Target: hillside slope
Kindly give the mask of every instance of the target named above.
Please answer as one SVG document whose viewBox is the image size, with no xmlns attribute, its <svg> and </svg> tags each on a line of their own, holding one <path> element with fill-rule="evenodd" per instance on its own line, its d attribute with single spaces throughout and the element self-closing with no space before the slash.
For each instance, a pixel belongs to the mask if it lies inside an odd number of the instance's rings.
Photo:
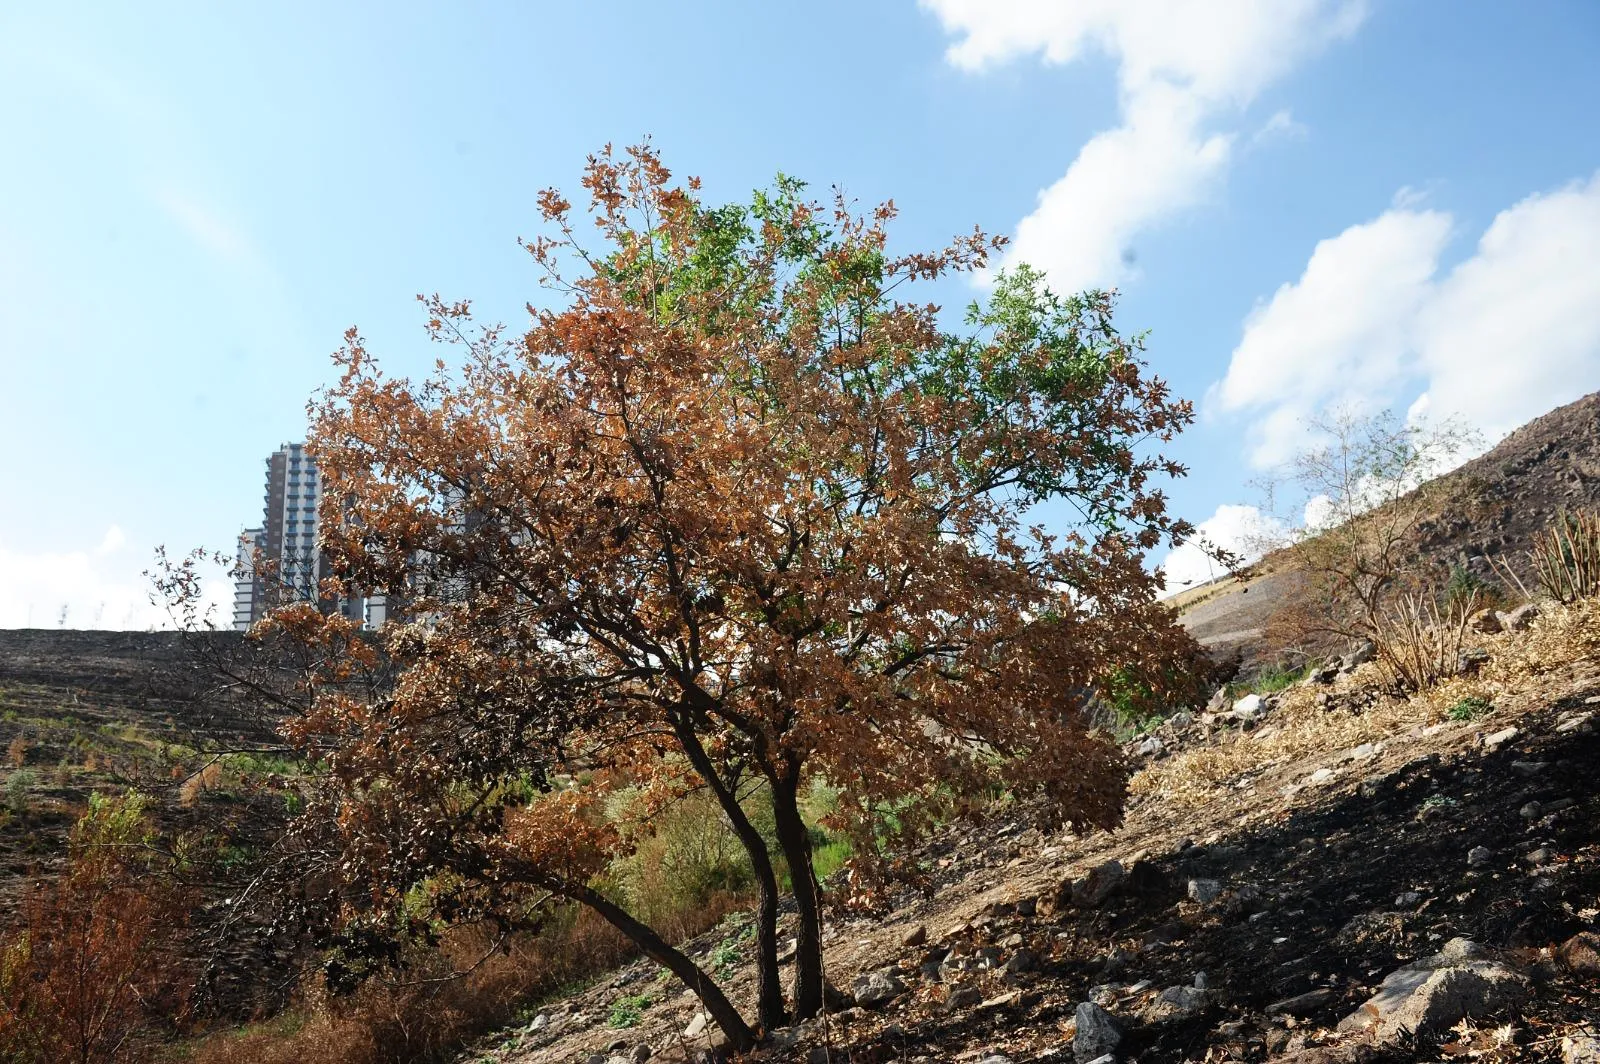
<svg viewBox="0 0 1600 1064">
<path fill-rule="evenodd" d="M 1446 475 L 1448 509 L 1423 522 L 1411 547 L 1412 557 L 1423 568 L 1444 577 L 1452 568 L 1462 567 L 1486 579 L 1494 579 L 1489 557 L 1508 565 L 1531 585 L 1532 575 L 1526 557 L 1536 534 L 1548 528 L 1563 510 L 1600 509 L 1600 391 L 1527 422 L 1485 453 Z M 1244 580 L 1221 582 L 1214 593 L 1192 592 L 1181 609 L 1180 622 L 1218 657 L 1240 651 L 1250 664 L 1268 661 L 1282 649 L 1264 641 L 1276 613 L 1299 593 L 1300 579 L 1280 551 L 1251 567 Z"/>
<path fill-rule="evenodd" d="M 1531 632 L 1481 637 L 1489 661 L 1478 675 L 1451 681 L 1424 699 L 1402 700 L 1383 693 L 1369 664 L 1325 687 L 1301 686 L 1272 699 L 1262 718 L 1179 717 L 1139 750 L 1134 801 L 1122 830 L 1083 837 L 1041 835 L 1013 812 L 938 837 L 924 855 L 937 871 L 927 895 L 907 894 L 882 918 L 835 918 L 827 932 L 829 975 L 840 987 L 880 987 L 885 1000 L 783 1033 L 763 1060 L 1025 1062 L 1072 1059 L 1081 1005 L 1094 1001 L 1123 1032 L 1115 1059 L 1123 1061 L 1409 1061 L 1471 1056 L 1484 1060 L 1562 1060 L 1562 1039 L 1583 1039 L 1600 1003 L 1600 939 L 1600 911 L 1600 803 L 1591 778 L 1600 750 L 1600 603 L 1548 614 Z M 465 1060 L 517 1064 L 695 1059 L 706 1044 L 692 996 L 641 962 L 566 1000 L 548 1003 L 528 1024 L 484 1043 Z M 1415 1040 L 1347 1029 L 1388 974 L 1459 939 L 1446 953 L 1508 980 L 1506 997 L 1480 1002 L 1481 1019 L 1458 1026 L 1454 1014 Z M 738 954 L 744 941 L 737 919 L 692 944 L 706 965 Z M 732 980 L 743 999 L 752 993 L 747 970 Z"/>
</svg>

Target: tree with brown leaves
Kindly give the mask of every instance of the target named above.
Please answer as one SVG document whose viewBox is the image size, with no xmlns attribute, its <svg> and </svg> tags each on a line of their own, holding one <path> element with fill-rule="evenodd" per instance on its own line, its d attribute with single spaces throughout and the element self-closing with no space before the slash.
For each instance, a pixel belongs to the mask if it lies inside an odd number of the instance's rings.
<svg viewBox="0 0 1600 1064">
<path fill-rule="evenodd" d="M 589 905 L 690 986 L 735 1046 L 824 1007 L 820 892 L 799 797 L 817 777 L 843 787 L 841 818 L 862 837 L 857 860 L 874 860 L 874 819 L 891 802 L 912 826 L 963 796 L 1007 788 L 1057 823 L 1106 828 L 1119 822 L 1127 771 L 1114 743 L 1088 728 L 1084 702 L 1111 675 L 1159 699 L 1186 685 L 1193 646 L 1158 601 L 1145 552 L 1191 531 L 1168 516 L 1157 478 L 1183 472 L 1152 449 L 1191 421 L 1190 407 L 1143 370 L 1140 342 L 1118 334 L 1106 293 L 1058 298 L 1025 266 L 1002 273 L 959 335 L 941 327 L 937 308 L 900 299 L 908 284 L 981 269 L 998 243 L 975 233 L 934 254 L 892 254 L 886 233 L 892 205 L 861 217 L 842 198 L 824 208 L 787 177 L 746 204 L 709 206 L 647 147 L 591 158 L 585 178 L 600 247 L 584 247 L 568 200 L 548 191 L 539 200 L 554 235 L 526 245 L 556 297 L 520 338 L 471 326 L 468 306 L 428 299 L 433 336 L 463 345 L 459 366 L 417 381 L 387 377 L 354 330 L 336 358 L 343 375 L 315 405 L 311 445 L 326 482 L 323 546 L 346 584 L 404 605 L 376 640 L 396 678 L 381 698 L 352 697 L 333 658 L 319 665 L 319 692 L 291 736 L 325 753 L 330 786 L 316 807 L 339 833 L 352 923 L 416 920 L 421 898 L 432 916 L 516 920 L 550 897 Z M 649 830 L 649 814 L 695 789 L 712 794 L 747 853 L 757 884 L 757 1014 L 749 1024 L 706 971 L 636 918 L 605 889 L 600 874 Z M 291 606 L 260 628 L 367 654 L 342 619 Z M 780 987 L 776 927 L 784 869 L 798 909 L 798 954 L 790 1001 Z M 1065 504 L 1073 520 L 1053 534 L 1030 521 L 1041 503 Z M 753 805 L 769 805 L 772 838 L 758 828 Z M 617 795 L 640 815 L 619 823 Z"/>
</svg>

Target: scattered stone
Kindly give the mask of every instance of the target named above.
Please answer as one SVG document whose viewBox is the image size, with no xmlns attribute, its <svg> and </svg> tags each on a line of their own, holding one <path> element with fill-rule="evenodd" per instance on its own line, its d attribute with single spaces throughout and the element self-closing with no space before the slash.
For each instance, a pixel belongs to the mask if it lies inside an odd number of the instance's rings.
<svg viewBox="0 0 1600 1064">
<path fill-rule="evenodd" d="M 1335 778 L 1336 772 L 1329 768 L 1324 767 L 1317 770 L 1310 775 L 1306 781 L 1308 785 L 1316 786 L 1327 782 Z"/>
<path fill-rule="evenodd" d="M 1546 815 L 1560 812 L 1575 805 L 1575 800 L 1569 797 L 1564 797 L 1544 804 L 1543 811 Z"/>
<path fill-rule="evenodd" d="M 1537 776 L 1545 772 L 1550 767 L 1547 762 L 1519 760 L 1513 760 L 1510 765 L 1511 772 L 1519 777 L 1528 778 Z"/>
<path fill-rule="evenodd" d="M 1209 979 L 1208 974 L 1204 971 L 1199 971 L 1194 976 L 1192 984 L 1196 989 L 1208 989 Z"/>
<path fill-rule="evenodd" d="M 1561 1045 L 1561 1059 L 1564 1064 L 1600 1064 L 1600 1038 L 1587 1031 L 1582 1031 L 1563 1037 Z"/>
<path fill-rule="evenodd" d="M 1592 932 L 1582 932 L 1566 940 L 1557 950 L 1557 959 L 1573 975 L 1600 976 L 1600 935 Z"/>
<path fill-rule="evenodd" d="M 1327 988 L 1320 988 L 1267 1005 L 1266 1011 L 1268 1015 L 1287 1015 L 1302 1018 L 1315 1013 L 1334 1000 L 1334 990 Z"/>
<path fill-rule="evenodd" d="M 943 1006 L 945 1012 L 949 1014 L 979 1004 L 982 1000 L 982 992 L 975 986 L 964 986 L 951 989 L 945 998 Z"/>
<path fill-rule="evenodd" d="M 1519 729 L 1513 726 L 1498 731 L 1484 737 L 1481 744 L 1490 750 L 1503 745 L 1518 737 Z"/>
<path fill-rule="evenodd" d="M 1535 801 L 1530 801 L 1520 808 L 1519 815 L 1525 819 L 1536 819 L 1540 816 L 1542 809 L 1541 803 Z"/>
<path fill-rule="evenodd" d="M 1403 909 L 1407 909 L 1414 908 L 1422 902 L 1422 893 L 1414 891 L 1407 891 L 1397 896 L 1395 902 L 1396 908 Z"/>
<path fill-rule="evenodd" d="M 1536 604 L 1528 603 L 1502 616 L 1504 627 L 1511 631 L 1522 631 L 1527 629 L 1540 614 L 1540 607 Z"/>
<path fill-rule="evenodd" d="M 1481 1017 L 1519 1002 L 1526 995 L 1527 982 L 1511 969 L 1487 957 L 1487 951 L 1471 940 L 1460 938 L 1451 940 L 1440 953 L 1390 972 L 1375 995 L 1338 1025 L 1341 1031 L 1374 1031 L 1379 1042 L 1395 1041 L 1405 1033 L 1424 1038 L 1441 1033 L 1465 1017 Z"/>
<path fill-rule="evenodd" d="M 854 998 L 857 1005 L 871 1007 L 884 1004 L 906 992 L 906 988 L 892 969 L 884 969 L 858 975 L 852 986 Z"/>
<path fill-rule="evenodd" d="M 1363 641 L 1342 657 L 1342 671 L 1353 671 L 1361 665 L 1371 661 L 1376 656 L 1376 645 L 1371 641 Z"/>
<path fill-rule="evenodd" d="M 915 948 L 926 943 L 928 935 L 927 926 L 920 925 L 908 932 L 902 940 L 902 946 L 906 948 Z"/>
<path fill-rule="evenodd" d="M 1251 720 L 1258 719 L 1266 713 L 1261 696 L 1257 694 L 1249 694 L 1235 701 L 1232 706 L 1231 713 L 1236 719 L 1245 720 Z"/>
<path fill-rule="evenodd" d="M 1011 1058 L 1002 1054 L 991 1054 L 980 1059 L 977 1064 L 1013 1064 Z"/>
<path fill-rule="evenodd" d="M 1114 1053 L 1123 1037 L 1121 1028 L 1113 1018 L 1098 1005 L 1087 1001 L 1079 1004 L 1075 1012 L 1076 1028 L 1073 1043 L 1074 1058 L 1081 1064 L 1087 1064 L 1106 1055 Z"/>
<path fill-rule="evenodd" d="M 1204 1009 L 1209 1000 L 1208 991 L 1188 986 L 1175 986 L 1164 989 L 1146 1011 L 1149 1019 L 1156 1022 L 1164 1020 L 1188 1018 L 1195 1015 Z"/>
<path fill-rule="evenodd" d="M 1486 634 L 1495 634 L 1505 631 L 1505 625 L 1502 614 L 1498 611 L 1491 609 L 1487 609 L 1474 616 L 1470 622 L 1470 626 L 1474 631 Z"/>
<path fill-rule="evenodd" d="M 1525 858 L 1527 862 L 1535 866 L 1543 866 L 1551 863 L 1556 857 L 1554 850 L 1546 846 L 1541 846 L 1528 853 Z"/>
<path fill-rule="evenodd" d="M 1457 672 L 1461 675 L 1470 675 L 1474 674 L 1491 659 L 1487 651 L 1476 648 L 1471 648 L 1464 651 L 1459 655 L 1457 663 Z"/>
<path fill-rule="evenodd" d="M 1033 971 L 1037 965 L 1037 959 L 1031 952 L 1025 949 L 1019 949 L 1007 961 L 1003 967 L 1004 971 L 1011 974 L 1019 974 Z"/>
<path fill-rule="evenodd" d="M 1221 884 L 1215 879 L 1198 878 L 1189 880 L 1187 887 L 1187 893 L 1190 900 L 1200 904 L 1208 904 L 1216 899 L 1221 893 Z"/>
<path fill-rule="evenodd" d="M 1118 860 L 1109 860 L 1091 870 L 1084 879 L 1074 883 L 1071 894 L 1072 903 L 1081 908 L 1098 908 L 1121 884 L 1125 876 L 1124 868 Z"/>
<path fill-rule="evenodd" d="M 1594 712 L 1578 712 L 1563 715 L 1558 721 L 1555 730 L 1560 733 L 1582 732 L 1586 733 L 1593 730 L 1593 724 Z"/>
<path fill-rule="evenodd" d="M 1134 750 L 1137 755 L 1145 757 L 1160 757 L 1165 751 L 1165 744 L 1158 736 L 1149 736 L 1140 743 Z"/>
<path fill-rule="evenodd" d="M 1494 853 L 1484 845 L 1474 846 L 1468 853 L 1467 860 L 1469 867 L 1481 867 L 1489 863 L 1493 859 Z"/>
<path fill-rule="evenodd" d="M 629 1055 L 630 1064 L 643 1064 L 651 1058 L 652 1054 L 652 1048 L 647 1044 L 641 1043 L 633 1047 Z"/>
<path fill-rule="evenodd" d="M 1016 903 L 1016 911 L 1019 916 L 1030 918 L 1036 915 L 1037 909 L 1037 899 L 1030 896 L 1029 898 L 1021 899 Z"/>
<path fill-rule="evenodd" d="M 708 1014 L 701 1012 L 695 1015 L 683 1031 L 683 1037 L 693 1039 L 705 1032 L 711 1021 Z"/>
</svg>

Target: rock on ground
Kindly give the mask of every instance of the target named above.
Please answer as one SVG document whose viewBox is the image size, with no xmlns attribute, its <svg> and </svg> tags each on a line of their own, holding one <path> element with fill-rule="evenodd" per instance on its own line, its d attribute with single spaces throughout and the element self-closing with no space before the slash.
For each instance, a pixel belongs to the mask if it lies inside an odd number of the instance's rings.
<svg viewBox="0 0 1600 1064">
<path fill-rule="evenodd" d="M 1074 1057 L 1081 1064 L 1085 1064 L 1114 1052 L 1122 1040 L 1122 1029 L 1107 1012 L 1096 1004 L 1087 1001 L 1079 1004 L 1075 1012 L 1076 1032 L 1073 1042 Z"/>
<path fill-rule="evenodd" d="M 1438 954 L 1398 969 L 1385 978 L 1377 994 L 1339 1024 L 1340 1031 L 1373 1031 L 1378 1041 L 1393 1041 L 1406 1032 L 1425 1037 L 1441 1033 L 1461 1019 L 1486 1015 L 1517 1003 L 1527 995 L 1527 980 L 1506 966 L 1489 958 L 1486 950 L 1470 940 L 1457 937 Z"/>
</svg>

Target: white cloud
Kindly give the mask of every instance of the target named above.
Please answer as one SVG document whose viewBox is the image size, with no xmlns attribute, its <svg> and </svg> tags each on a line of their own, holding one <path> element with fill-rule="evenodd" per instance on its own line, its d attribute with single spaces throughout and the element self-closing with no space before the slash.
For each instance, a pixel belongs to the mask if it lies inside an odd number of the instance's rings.
<svg viewBox="0 0 1600 1064">
<path fill-rule="evenodd" d="M 1459 418 L 1493 442 L 1514 426 L 1600 386 L 1600 255 L 1600 177 L 1599 173 L 1553 192 L 1531 196 L 1499 213 L 1480 239 L 1474 252 L 1441 278 L 1440 261 L 1454 224 L 1448 213 L 1413 209 L 1415 199 L 1402 193 L 1398 206 L 1317 245 L 1302 276 L 1249 315 L 1225 376 L 1210 393 L 1208 406 L 1252 417 L 1250 458 L 1257 467 L 1274 466 L 1306 443 L 1306 418 L 1334 406 L 1366 410 L 1405 406 L 1408 418 Z"/>
<path fill-rule="evenodd" d="M 1294 118 L 1291 111 L 1287 109 L 1280 109 L 1272 114 L 1269 118 L 1251 137 L 1251 144 L 1263 142 L 1277 137 L 1302 138 L 1308 135 L 1309 131 L 1305 125 Z"/>
<path fill-rule="evenodd" d="M 1255 560 L 1268 550 L 1285 542 L 1289 529 L 1283 521 L 1252 506 L 1225 504 L 1220 506 L 1212 517 L 1198 524 L 1196 537 L 1173 549 L 1159 565 L 1164 581 L 1163 597 L 1173 595 L 1226 574 L 1227 569 L 1216 561 L 1207 547 L 1220 548 L 1239 556 L 1244 563 Z"/>
<path fill-rule="evenodd" d="M 1252 428 L 1250 442 L 1252 463 L 1262 468 L 1284 461 L 1304 440 L 1304 419 L 1330 403 L 1359 411 L 1371 397 L 1389 391 L 1404 377 L 1406 353 L 1413 348 L 1415 317 L 1429 296 L 1433 277 L 1452 228 L 1449 215 L 1433 211 L 1390 210 L 1373 222 L 1357 225 L 1317 245 L 1300 279 L 1280 287 L 1270 301 L 1251 312 L 1225 377 L 1212 395 L 1224 412 L 1264 407 L 1266 412 Z"/>
<path fill-rule="evenodd" d="M 1420 363 L 1428 382 L 1425 398 L 1431 411 L 1463 417 L 1494 440 L 1534 416 L 1600 387 L 1600 174 L 1548 194 L 1531 196 L 1498 215 L 1481 238 L 1475 254 L 1453 270 L 1424 308 L 1418 320 Z"/>
<path fill-rule="evenodd" d="M 1116 284 L 1132 275 L 1133 239 L 1151 225 L 1207 199 L 1226 172 L 1235 132 L 1214 128 L 1215 120 L 1250 103 L 1258 93 L 1318 47 L 1354 31 L 1366 13 L 1363 0 L 1086 0 L 922 0 L 956 39 L 947 52 L 950 63 L 973 72 L 1034 54 L 1051 64 L 1068 64 L 1093 48 L 1104 52 L 1117 61 L 1121 124 L 1090 139 L 1061 179 L 1040 193 L 1037 209 L 1019 223 L 1009 259 L 1027 261 L 1047 271 L 1056 287 L 1066 290 Z"/>
<path fill-rule="evenodd" d="M 137 630 L 172 627 L 166 611 L 150 603 L 150 582 L 140 574 L 147 566 L 127 552 L 125 534 L 113 524 L 95 548 L 29 553 L 11 550 L 0 544 L 0 628 L 58 628 Z M 204 600 L 218 624 L 230 621 L 231 586 L 220 575 L 203 581 Z"/>
</svg>

